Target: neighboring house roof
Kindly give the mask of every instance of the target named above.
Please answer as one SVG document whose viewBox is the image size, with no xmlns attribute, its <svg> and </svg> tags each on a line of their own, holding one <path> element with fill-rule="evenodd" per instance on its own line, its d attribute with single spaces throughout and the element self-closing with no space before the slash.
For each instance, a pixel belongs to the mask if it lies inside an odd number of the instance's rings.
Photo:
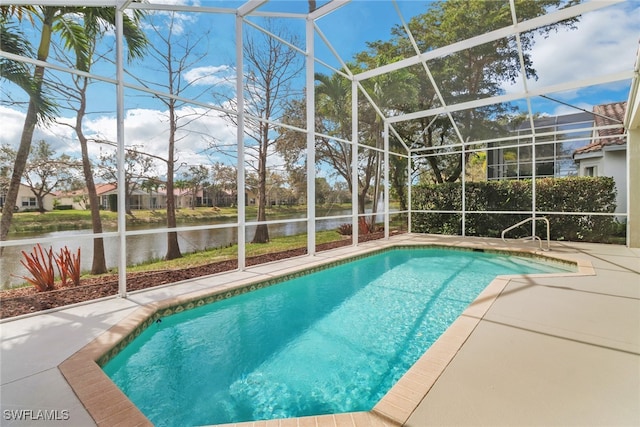
<svg viewBox="0 0 640 427">
<path fill-rule="evenodd" d="M 618 128 L 600 129 L 597 130 L 597 138 L 591 143 L 574 151 L 574 156 L 576 155 L 600 151 L 607 146 L 626 145 L 626 139 L 623 126 Z M 627 104 L 626 102 L 616 102 L 613 103 L 597 105 L 593 107 L 595 126 L 598 127 L 617 125 L 623 123 Z"/>
<path fill-rule="evenodd" d="M 191 188 L 174 188 L 174 193 L 177 197 L 192 196 L 193 194 L 193 189 Z M 196 193 L 197 198 L 198 197 L 202 197 L 203 195 L 203 189 L 201 188 L 200 187 Z"/>
<path fill-rule="evenodd" d="M 96 191 L 98 196 L 104 195 L 115 190 L 117 190 L 117 185 L 113 183 L 104 183 L 102 184 L 96 184 Z"/>
<path fill-rule="evenodd" d="M 87 194 L 87 192 L 86 188 L 77 190 L 69 191 L 64 191 L 54 192 L 53 194 L 57 197 L 73 197 L 82 196 Z"/>
</svg>

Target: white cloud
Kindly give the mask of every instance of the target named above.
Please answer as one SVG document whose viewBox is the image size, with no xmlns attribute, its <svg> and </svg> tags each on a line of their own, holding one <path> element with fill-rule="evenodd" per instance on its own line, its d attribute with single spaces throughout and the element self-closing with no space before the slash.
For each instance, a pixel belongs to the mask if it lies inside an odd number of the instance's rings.
<svg viewBox="0 0 640 427">
<path fill-rule="evenodd" d="M 534 65 L 539 71 L 540 78 L 537 84 L 545 86 L 576 79 L 580 79 L 632 69 L 635 61 L 635 57 L 638 47 L 638 38 L 640 34 L 640 7 L 636 7 L 633 11 L 628 11 L 621 8 L 601 10 L 584 15 L 578 24 L 577 30 L 552 34 L 546 39 L 539 40 L 533 50 Z"/>
<path fill-rule="evenodd" d="M 16 149 L 19 143 L 25 116 L 22 112 L 6 107 L 0 105 L 0 115 L 2 118 L 2 131 L 0 134 L 0 144 L 4 145 L 8 145 Z"/>
<path fill-rule="evenodd" d="M 71 127 L 66 125 L 72 124 L 74 119 L 61 117 L 54 122 L 49 123 L 46 127 L 35 127 L 34 134 L 32 140 L 32 145 L 38 141 L 43 140 L 47 142 L 56 155 L 66 154 L 73 157 L 80 157 L 80 150 L 75 133 Z M 5 107 L 0 106 L 0 115 L 3 119 L 3 128 L 0 134 L 0 144 L 9 146 L 17 150 L 19 146 L 25 119 L 25 113 Z"/>
<path fill-rule="evenodd" d="M 176 140 L 177 163 L 196 164 L 206 164 L 211 161 L 211 157 L 216 155 L 215 150 L 211 150 L 211 143 L 232 145 L 236 143 L 236 136 L 235 127 L 228 122 L 219 112 L 202 108 L 185 107 L 176 111 L 179 118 Z M 127 110 L 125 121 L 125 145 L 142 147 L 145 152 L 163 159 L 167 157 L 169 133 L 168 112 L 146 109 Z M 117 141 L 115 117 L 103 117 L 87 123 L 87 129 L 92 133 L 93 137 L 110 141 Z M 159 161 L 157 167 L 160 174 L 167 168 Z M 104 150 L 113 150 L 113 148 L 105 146 Z"/>
<path fill-rule="evenodd" d="M 226 120 L 220 112 L 203 108 L 186 107 L 177 111 L 178 116 L 182 117 L 179 122 L 181 128 L 178 132 L 176 144 L 176 153 L 177 163 L 184 163 L 189 165 L 208 164 L 220 156 L 215 150 L 211 150 L 211 144 L 216 143 L 220 145 L 234 146 L 236 142 L 236 128 Z M 125 118 L 125 145 L 130 146 L 137 146 L 149 154 L 163 158 L 167 157 L 169 131 L 168 113 L 164 111 L 145 109 L 127 110 Z M 55 150 L 56 155 L 67 154 L 77 159 L 81 157 L 80 146 L 74 131 L 71 127 L 57 123 L 53 123 L 44 128 L 37 127 L 32 142 L 43 139 Z M 0 114 L 3 118 L 3 131 L 0 135 L 0 143 L 10 145 L 14 150 L 18 147 L 25 115 L 21 112 L 0 106 Z M 91 140 L 117 141 L 117 125 L 116 118 L 112 116 L 103 116 L 84 120 L 84 135 Z M 97 162 L 101 152 L 105 154 L 115 150 L 112 145 L 89 142 L 89 156 Z M 156 162 L 157 173 L 162 176 L 166 171 L 166 166 L 162 161 Z M 58 122 L 72 123 L 74 119 L 59 117 Z"/>
<path fill-rule="evenodd" d="M 553 116 L 557 116 L 576 113 L 581 111 L 577 109 L 582 109 L 588 111 L 592 111 L 593 105 L 586 103 L 578 103 L 574 106 L 559 105 L 551 114 Z"/>
<path fill-rule="evenodd" d="M 540 78 L 536 81 L 528 81 L 528 88 L 546 87 L 566 82 L 605 75 L 633 69 L 640 35 L 640 3 L 631 2 L 588 13 L 581 16 L 576 29 L 552 32 L 547 39 L 536 35 L 536 42 L 531 51 L 532 64 Z M 521 86 L 504 87 L 508 92 L 519 91 Z"/>
<path fill-rule="evenodd" d="M 152 22 L 142 22 L 142 29 L 154 31 L 161 33 L 170 28 L 172 36 L 179 36 L 185 33 L 185 31 L 197 23 L 197 18 L 194 14 L 184 13 L 176 11 L 157 10 L 149 13 L 149 18 Z M 177 1 L 167 1 L 163 3 L 174 5 L 181 5 L 186 3 L 179 0 Z M 154 20 L 153 17 L 159 18 Z"/>
<path fill-rule="evenodd" d="M 197 85 L 218 85 L 220 84 L 225 85 L 234 86 L 236 81 L 235 74 L 235 70 L 233 67 L 226 65 L 222 65 L 218 66 L 206 66 L 194 68 L 184 73 L 184 76 L 188 82 Z"/>
</svg>

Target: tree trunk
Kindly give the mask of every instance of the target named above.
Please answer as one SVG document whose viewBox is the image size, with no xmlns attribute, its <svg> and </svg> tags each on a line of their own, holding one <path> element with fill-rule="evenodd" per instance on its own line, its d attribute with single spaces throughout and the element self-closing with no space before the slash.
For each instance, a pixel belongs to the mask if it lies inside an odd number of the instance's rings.
<svg viewBox="0 0 640 427">
<path fill-rule="evenodd" d="M 427 160 L 431 167 L 433 172 L 433 175 L 437 183 L 442 183 L 444 182 L 437 158 L 433 155 L 427 156 Z M 426 147 L 433 147 L 433 133 L 430 127 L 427 132 L 427 135 L 423 135 L 423 145 Z"/>
<path fill-rule="evenodd" d="M 130 184 L 126 183 L 125 192 L 126 196 L 125 205 L 125 211 L 127 215 L 133 216 L 133 214 L 131 208 L 131 203 L 133 190 L 129 191 L 129 188 Z"/>
<path fill-rule="evenodd" d="M 400 206 L 400 211 L 407 211 L 407 185 L 411 178 L 408 169 L 407 163 L 404 159 L 393 156 L 389 156 L 389 171 L 390 185 L 397 195 Z"/>
<path fill-rule="evenodd" d="M 177 226 L 174 190 L 174 170 L 175 166 L 174 162 L 175 140 L 176 127 L 175 108 L 172 100 L 169 107 L 170 120 L 169 118 L 170 130 L 167 166 L 167 183 L 166 187 L 167 193 L 167 228 L 174 228 Z M 179 246 L 178 237 L 177 232 L 169 232 L 167 236 L 167 251 L 165 259 L 169 260 L 182 257 Z"/>
<path fill-rule="evenodd" d="M 258 204 L 257 221 L 266 221 L 266 167 L 267 153 L 268 131 L 268 126 L 265 124 L 262 125 L 262 141 L 260 145 L 260 153 L 258 161 Z M 259 224 L 256 229 L 252 243 L 269 243 L 269 236 L 267 224 Z"/>
<path fill-rule="evenodd" d="M 89 201 L 89 206 L 91 214 L 92 230 L 95 235 L 103 232 L 100 214 L 100 207 L 99 199 L 93 177 L 93 173 L 91 163 L 88 152 L 88 142 L 82 130 L 82 122 L 85 115 L 86 107 L 86 93 L 87 79 L 83 78 L 83 87 L 81 91 L 81 102 L 77 113 L 75 130 L 81 147 L 82 167 L 88 193 Z M 91 274 L 103 274 L 107 272 L 106 260 L 104 246 L 104 242 L 102 238 L 93 238 L 93 257 L 92 261 Z"/>
<path fill-rule="evenodd" d="M 381 151 L 375 151 L 375 167 L 374 186 L 373 197 L 372 214 L 370 219 L 369 230 L 375 230 L 375 219 L 377 214 L 378 202 L 381 191 L 382 170 Z M 382 144 L 381 136 L 379 136 L 382 130 L 380 129 L 376 134 L 376 148 L 381 148 Z"/>
<path fill-rule="evenodd" d="M 39 213 L 44 214 L 46 211 L 44 207 L 44 196 L 42 195 L 36 195 L 36 198 L 38 210 Z"/>
<path fill-rule="evenodd" d="M 0 240 L 6 240 L 12 221 L 15 206 L 17 206 L 17 198 L 21 183 L 21 179 L 24 172 L 30 149 L 32 137 L 37 120 L 37 116 L 35 104 L 30 101 L 26 117 L 19 148 L 16 155 L 14 167 L 4 203 L 0 225 Z"/>
</svg>

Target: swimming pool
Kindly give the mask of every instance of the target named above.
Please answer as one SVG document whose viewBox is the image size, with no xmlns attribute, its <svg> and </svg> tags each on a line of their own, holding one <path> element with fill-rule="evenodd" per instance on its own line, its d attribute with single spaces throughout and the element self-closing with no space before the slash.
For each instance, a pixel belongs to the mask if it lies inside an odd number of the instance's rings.
<svg viewBox="0 0 640 427">
<path fill-rule="evenodd" d="M 568 271 L 559 265 L 549 265 L 523 258 L 478 252 L 440 249 L 394 249 L 353 262 L 299 277 L 279 284 L 163 318 L 149 328 L 104 366 L 104 370 L 155 425 L 177 425 L 212 424 L 319 414 L 369 410 L 448 327 L 496 275 Z"/>
</svg>

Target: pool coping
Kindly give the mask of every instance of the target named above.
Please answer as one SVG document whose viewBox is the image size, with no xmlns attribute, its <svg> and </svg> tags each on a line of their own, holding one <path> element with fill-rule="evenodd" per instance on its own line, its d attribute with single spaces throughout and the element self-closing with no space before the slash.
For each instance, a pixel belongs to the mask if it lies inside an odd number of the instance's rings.
<svg viewBox="0 0 640 427">
<path fill-rule="evenodd" d="M 479 250 L 545 258 L 575 265 L 577 272 L 550 273 L 527 275 L 528 277 L 543 276 L 547 278 L 596 275 L 591 262 L 562 254 L 531 249 L 496 247 L 488 249 L 480 243 L 443 243 L 407 242 L 395 243 L 388 241 L 386 245 L 369 248 L 355 255 L 346 256 L 338 260 L 327 260 L 312 266 L 300 266 L 278 276 L 265 279 L 245 279 L 211 289 L 200 290 L 142 306 L 61 363 L 58 368 L 86 410 L 98 425 L 153 425 L 146 417 L 108 377 L 101 368 L 105 363 L 158 318 L 200 305 L 236 295 L 316 271 L 388 250 L 405 247 L 438 247 L 463 250 Z M 370 411 L 240 423 L 232 424 L 239 427 L 279 425 L 318 426 L 399 426 L 404 424 L 415 410 L 511 280 L 524 275 L 510 275 L 496 277 L 437 340 Z"/>
</svg>

